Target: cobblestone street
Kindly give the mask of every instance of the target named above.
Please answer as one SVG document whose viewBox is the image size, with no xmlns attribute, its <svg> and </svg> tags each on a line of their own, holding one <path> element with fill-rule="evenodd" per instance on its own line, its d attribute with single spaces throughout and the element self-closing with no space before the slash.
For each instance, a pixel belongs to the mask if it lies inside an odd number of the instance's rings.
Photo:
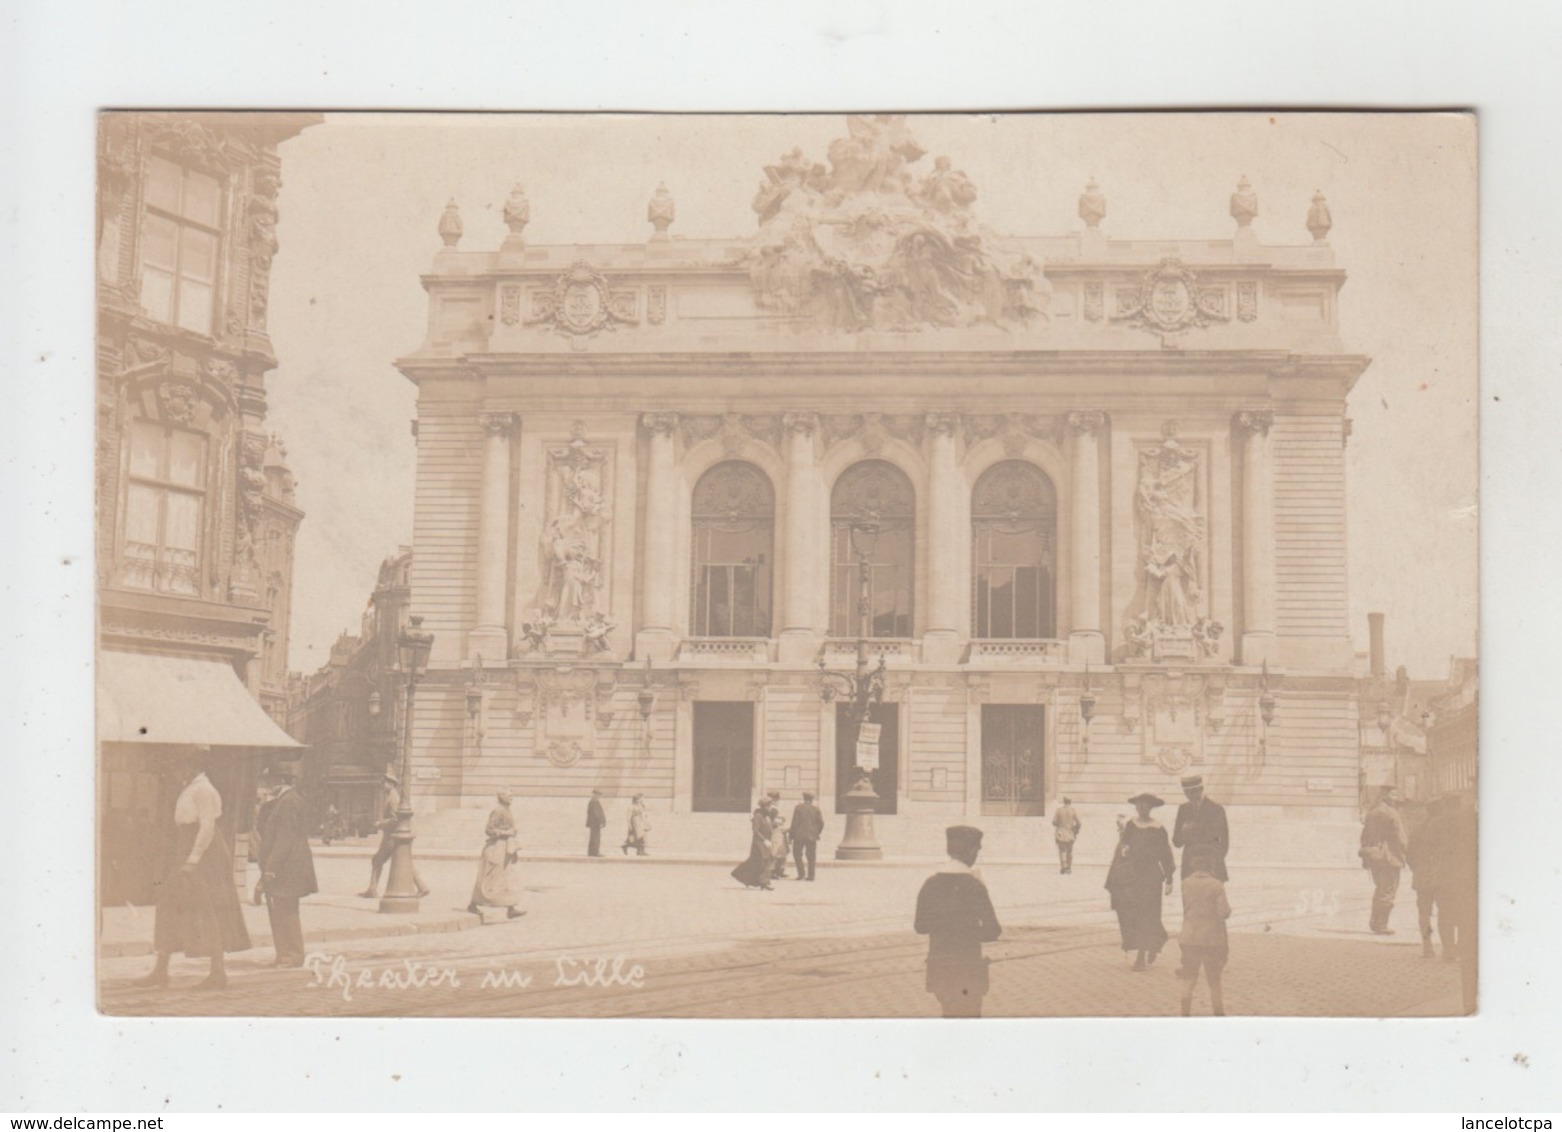
<svg viewBox="0 0 1562 1132">
<path fill-rule="evenodd" d="M 272 970 L 270 949 L 260 946 L 230 958 L 230 986 L 222 992 L 194 991 L 204 963 L 178 961 L 172 989 L 148 992 L 129 984 L 149 963 L 137 954 L 103 959 L 101 1007 L 110 1014 L 561 1016 L 592 1017 L 923 1017 L 937 1012 L 922 983 L 926 942 L 909 930 L 910 912 L 927 866 L 891 865 L 822 868 L 817 882 L 777 881 L 774 893 L 741 889 L 716 865 L 647 862 L 541 862 L 525 866 L 527 917 L 487 926 L 460 910 L 473 868 L 467 861 L 434 859 L 420 865 L 435 893 L 423 906 L 451 912 L 435 930 L 406 935 L 365 935 L 310 943 L 311 966 L 304 970 Z M 1378 938 L 1365 932 L 1366 892 L 1361 876 L 1346 870 L 1255 870 L 1232 879 L 1232 954 L 1226 977 L 1226 1010 L 1233 1015 L 1446 1015 L 1460 1012 L 1458 965 L 1420 959 L 1411 905 L 1396 909 L 1397 936 Z M 989 949 L 992 988 L 985 1005 L 988 1016 L 1173 1016 L 1179 1009 L 1175 943 L 1147 973 L 1128 970 L 1096 868 L 1064 877 L 1043 866 L 1000 865 L 984 870 L 1005 934 Z M 368 900 L 327 895 L 305 903 L 305 928 L 348 915 L 389 927 L 397 918 L 379 917 Z M 363 860 L 321 858 L 322 884 L 338 893 L 362 884 Z M 1175 938 L 1181 898 L 1167 900 L 1165 922 Z M 1195 1013 L 1209 1013 L 1207 991 L 1195 995 Z"/>
</svg>

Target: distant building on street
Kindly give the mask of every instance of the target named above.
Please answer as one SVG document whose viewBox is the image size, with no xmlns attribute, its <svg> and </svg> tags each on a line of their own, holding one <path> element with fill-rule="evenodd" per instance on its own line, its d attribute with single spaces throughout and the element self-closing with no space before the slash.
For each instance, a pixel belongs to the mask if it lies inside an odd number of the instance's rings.
<svg viewBox="0 0 1562 1132">
<path fill-rule="evenodd" d="M 221 833 L 239 850 L 250 826 L 258 765 L 269 751 L 298 745 L 282 731 L 294 536 L 301 519 L 281 445 L 266 429 L 265 374 L 277 365 L 266 330 L 270 262 L 276 253 L 277 194 L 281 181 L 277 145 L 317 120 L 311 116 L 130 112 L 103 115 L 98 140 L 97 528 L 100 613 L 98 684 L 100 898 L 105 904 L 148 902 L 161 829 L 177 786 L 160 773 L 170 751 L 204 745 L 214 750 L 212 777 L 225 802 Z"/>
<path fill-rule="evenodd" d="M 376 819 L 381 780 L 388 766 L 399 765 L 398 714 L 403 683 L 398 670 L 397 635 L 407 625 L 411 552 L 405 548 L 382 563 L 374 590 L 365 609 L 358 635 L 343 634 L 333 646 L 328 663 L 312 674 L 294 677 L 288 732 L 307 746 L 303 792 L 313 821 L 319 821 L 328 805 L 334 805 L 352 831 L 371 829 Z"/>
<path fill-rule="evenodd" d="M 1340 269 L 1320 196 L 1290 246 L 1261 245 L 1250 225 L 1259 203 L 1249 183 L 1210 205 L 1234 218 L 1229 240 L 1113 240 L 1103 231 L 1107 195 L 1092 181 L 1077 201 L 1083 228 L 1059 235 L 998 236 L 978 223 L 975 188 L 953 159 L 926 160 L 903 117 L 855 115 L 823 163 L 794 151 L 763 170 L 754 231 L 716 240 L 678 238 L 673 189 L 650 197 L 645 243 L 533 245 L 525 237 L 531 206 L 519 186 L 503 204 L 510 235 L 496 248 L 466 249 L 456 201 L 439 220 L 424 341 L 398 364 L 418 389 L 418 450 L 410 607 L 436 636 L 430 674 L 417 695 L 413 798 L 422 812 L 481 807 L 497 784 L 572 811 L 594 786 L 617 798 L 636 790 L 673 814 L 747 812 L 759 790 L 817 791 L 831 813 L 860 760 L 846 705 L 823 695 L 819 667 L 851 673 L 859 635 L 888 671 L 874 773 L 882 835 L 901 817 L 1038 821 L 1059 796 L 1114 809 L 1139 788 L 1176 797 L 1178 777 L 1198 772 L 1239 821 L 1354 822 L 1358 795 L 1358 694 L 1347 615 L 1345 397 L 1369 363 L 1339 337 Z"/>
</svg>

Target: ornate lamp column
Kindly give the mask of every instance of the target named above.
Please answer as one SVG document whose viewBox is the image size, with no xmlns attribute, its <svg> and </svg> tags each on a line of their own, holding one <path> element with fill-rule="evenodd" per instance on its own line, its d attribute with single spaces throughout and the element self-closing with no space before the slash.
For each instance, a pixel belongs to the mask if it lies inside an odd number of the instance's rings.
<svg viewBox="0 0 1562 1132">
<path fill-rule="evenodd" d="M 402 631 L 397 640 L 399 658 L 407 679 L 403 717 L 401 784 L 397 822 L 392 833 L 393 849 L 386 889 L 378 907 L 381 913 L 418 912 L 421 893 L 412 853 L 413 832 L 412 827 L 413 812 L 411 797 L 415 691 L 418 680 L 426 668 L 434 639 L 433 634 L 421 630 L 422 616 L 412 616 L 409 629 Z"/>
<path fill-rule="evenodd" d="M 1241 660 L 1244 665 L 1263 664 L 1270 658 L 1275 638 L 1273 476 L 1268 437 L 1274 418 L 1273 410 L 1257 409 L 1238 412 L 1235 417 L 1236 429 L 1243 439 L 1244 469 L 1242 490 L 1244 606 Z"/>
<path fill-rule="evenodd" d="M 677 414 L 668 412 L 644 413 L 640 421 L 649 434 L 646 493 L 645 555 L 643 565 L 641 626 L 636 645 L 636 656 L 640 658 L 670 659 L 672 653 L 674 633 L 675 562 L 678 526 L 674 437 L 678 422 Z"/>
<path fill-rule="evenodd" d="M 817 474 L 814 447 L 814 433 L 818 426 L 818 414 L 811 412 L 784 413 L 786 469 L 786 511 L 783 541 L 786 580 L 782 613 L 781 658 L 784 662 L 806 661 L 812 653 L 814 632 L 813 613 L 816 597 L 812 526 L 815 521 Z"/>
<path fill-rule="evenodd" d="M 481 655 L 503 664 L 510 655 L 505 613 L 505 599 L 510 544 L 510 445 L 519 422 L 518 415 L 508 412 L 484 412 L 478 417 L 485 433 L 482 473 L 477 575 L 477 605 L 476 624 L 468 636 L 468 659 Z"/>
<path fill-rule="evenodd" d="M 929 613 L 924 636 L 924 660 L 933 663 L 952 663 L 958 660 L 958 648 L 965 594 L 961 556 L 968 554 L 969 537 L 959 530 L 961 479 L 956 457 L 956 435 L 962 419 L 958 413 L 928 413 L 926 423 L 930 438 L 929 487 L 928 501 Z"/>
<path fill-rule="evenodd" d="M 1105 662 L 1105 650 L 1100 613 L 1101 528 L 1099 478 L 1099 439 L 1107 421 L 1101 410 L 1078 410 L 1068 413 L 1067 424 L 1073 435 L 1071 517 L 1071 613 L 1070 658 L 1075 663 Z"/>
</svg>

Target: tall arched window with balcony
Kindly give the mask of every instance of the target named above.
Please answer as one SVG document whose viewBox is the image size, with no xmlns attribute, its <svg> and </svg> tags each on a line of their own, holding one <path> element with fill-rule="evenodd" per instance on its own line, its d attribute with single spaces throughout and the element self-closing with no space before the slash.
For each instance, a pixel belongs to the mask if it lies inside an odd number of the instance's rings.
<svg viewBox="0 0 1562 1132">
<path fill-rule="evenodd" d="M 769 637 L 771 624 L 773 543 L 775 506 L 773 487 L 765 474 L 752 464 L 730 460 L 711 467 L 695 485 L 692 502 L 693 550 L 691 628 L 694 637 Z"/>
<path fill-rule="evenodd" d="M 913 633 L 915 494 L 911 480 L 892 463 L 871 459 L 849 467 L 835 483 L 831 503 L 832 535 L 832 586 L 831 635 L 840 638 L 857 637 L 862 631 L 859 603 L 864 565 L 867 573 L 869 603 L 866 635 L 871 638 L 910 638 Z"/>
<path fill-rule="evenodd" d="M 973 636 L 979 640 L 1048 639 L 1056 636 L 1055 603 L 1057 505 L 1055 488 L 1046 475 L 1032 465 L 1018 460 L 1000 462 L 986 471 L 977 482 L 972 498 L 973 554 Z"/>
</svg>

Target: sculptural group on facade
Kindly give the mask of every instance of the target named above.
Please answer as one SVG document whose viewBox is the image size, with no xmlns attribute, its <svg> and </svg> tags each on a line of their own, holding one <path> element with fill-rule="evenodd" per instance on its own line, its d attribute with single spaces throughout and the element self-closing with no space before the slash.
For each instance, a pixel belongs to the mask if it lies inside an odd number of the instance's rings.
<svg viewBox="0 0 1562 1132">
<path fill-rule="evenodd" d="M 828 330 L 901 330 L 979 325 L 1020 326 L 1044 317 L 1048 291 L 1039 265 L 1021 250 L 1010 247 L 978 226 L 971 210 L 978 194 L 972 181 L 944 156 L 918 181 L 909 167 L 925 155 L 902 115 L 850 115 L 849 134 L 828 146 L 829 168 L 810 161 L 796 148 L 768 167 L 753 202 L 761 227 L 750 248 L 750 273 L 760 307 Z"/>
<path fill-rule="evenodd" d="M 601 478 L 601 453 L 593 453 L 578 436 L 564 449 L 554 452 L 553 467 L 559 487 L 555 512 L 546 529 L 544 539 L 546 565 L 542 614 L 553 624 L 584 626 L 596 611 L 596 597 L 602 581 L 601 535 L 609 514 Z"/>
<path fill-rule="evenodd" d="M 1143 611 L 1123 627 L 1130 653 L 1155 658 L 1162 650 L 1162 641 L 1202 656 L 1214 656 L 1224 627 L 1204 614 L 1201 581 L 1206 525 L 1199 482 L 1200 465 L 1197 452 L 1179 443 L 1173 427 L 1166 428 L 1160 445 L 1140 453 L 1135 508 L 1140 537 L 1139 567 L 1145 595 Z"/>
</svg>

